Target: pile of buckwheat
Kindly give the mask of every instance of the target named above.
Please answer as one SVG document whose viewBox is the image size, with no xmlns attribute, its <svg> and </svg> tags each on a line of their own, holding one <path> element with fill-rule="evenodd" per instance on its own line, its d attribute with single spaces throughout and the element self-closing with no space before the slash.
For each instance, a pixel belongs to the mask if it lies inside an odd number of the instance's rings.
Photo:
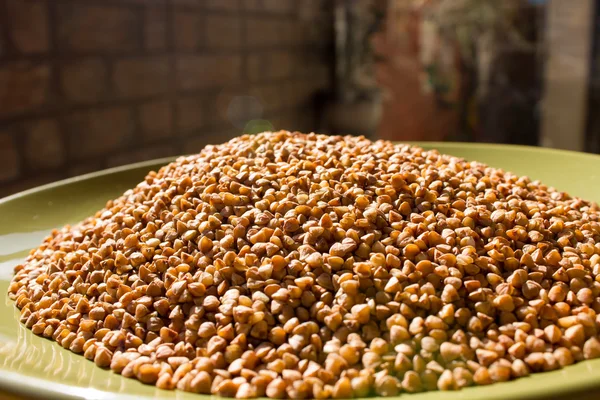
<svg viewBox="0 0 600 400">
<path fill-rule="evenodd" d="M 246 135 L 169 164 L 80 224 L 57 230 L 19 266 L 8 291 L 21 311 L 21 321 L 37 335 L 42 335 L 112 371 L 163 388 L 241 398 L 347 398 L 441 389 L 448 390 L 509 380 L 537 372 L 557 369 L 581 360 L 599 357 L 600 229 L 596 205 L 504 171 L 419 148 L 360 138 L 281 132 Z"/>
</svg>

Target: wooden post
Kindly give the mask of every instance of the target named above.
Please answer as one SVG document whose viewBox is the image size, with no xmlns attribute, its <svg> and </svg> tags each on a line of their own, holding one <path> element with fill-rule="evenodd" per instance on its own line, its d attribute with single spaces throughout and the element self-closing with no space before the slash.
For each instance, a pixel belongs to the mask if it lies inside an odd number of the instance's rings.
<svg viewBox="0 0 600 400">
<path fill-rule="evenodd" d="M 542 107 L 540 142 L 541 146 L 580 151 L 584 151 L 586 129 L 590 60 L 592 45 L 592 33 L 594 0 L 549 0 L 547 8 L 545 48 L 546 54 L 544 92 Z"/>
</svg>

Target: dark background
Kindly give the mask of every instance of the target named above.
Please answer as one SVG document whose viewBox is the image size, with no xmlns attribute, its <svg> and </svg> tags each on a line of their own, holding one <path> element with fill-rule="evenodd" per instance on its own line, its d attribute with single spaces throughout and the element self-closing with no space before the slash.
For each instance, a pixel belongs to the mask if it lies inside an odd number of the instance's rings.
<svg viewBox="0 0 600 400">
<path fill-rule="evenodd" d="M 0 0 L 0 197 L 41 184 L 89 172 L 148 159 L 196 152 L 209 143 L 220 143 L 242 133 L 278 129 L 364 135 L 396 141 L 421 140 L 498 142 L 546 146 L 599 153 L 600 145 L 600 14 L 597 0 L 113 0 Z"/>
</svg>

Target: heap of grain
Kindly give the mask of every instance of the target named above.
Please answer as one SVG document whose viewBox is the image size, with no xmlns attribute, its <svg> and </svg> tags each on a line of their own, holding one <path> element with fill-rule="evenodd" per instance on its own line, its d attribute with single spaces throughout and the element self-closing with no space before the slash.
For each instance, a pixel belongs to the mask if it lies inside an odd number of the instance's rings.
<svg viewBox="0 0 600 400">
<path fill-rule="evenodd" d="M 350 137 L 278 132 L 239 137 L 225 144 L 207 147 L 198 155 L 177 159 L 78 225 L 57 230 L 18 267 L 9 290 L 28 329 L 119 373 L 162 388 L 245 398 L 265 396 L 273 398 L 346 398 L 440 389 L 449 390 L 507 380 L 600 356 L 598 335 L 600 304 L 600 227 L 596 205 L 500 170 L 414 147 Z"/>
</svg>

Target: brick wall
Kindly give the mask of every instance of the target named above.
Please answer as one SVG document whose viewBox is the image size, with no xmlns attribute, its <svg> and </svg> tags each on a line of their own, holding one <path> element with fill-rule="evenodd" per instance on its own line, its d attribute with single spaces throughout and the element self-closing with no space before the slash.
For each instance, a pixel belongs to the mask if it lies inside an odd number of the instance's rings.
<svg viewBox="0 0 600 400">
<path fill-rule="evenodd" d="M 205 144 L 222 142 L 240 133 L 248 126 L 272 126 L 276 128 L 312 130 L 317 128 L 315 94 L 330 89 L 331 1 L 324 0 L 0 0 L 0 197 L 43 183 L 100 169 L 147 159 L 199 151 Z"/>
</svg>

